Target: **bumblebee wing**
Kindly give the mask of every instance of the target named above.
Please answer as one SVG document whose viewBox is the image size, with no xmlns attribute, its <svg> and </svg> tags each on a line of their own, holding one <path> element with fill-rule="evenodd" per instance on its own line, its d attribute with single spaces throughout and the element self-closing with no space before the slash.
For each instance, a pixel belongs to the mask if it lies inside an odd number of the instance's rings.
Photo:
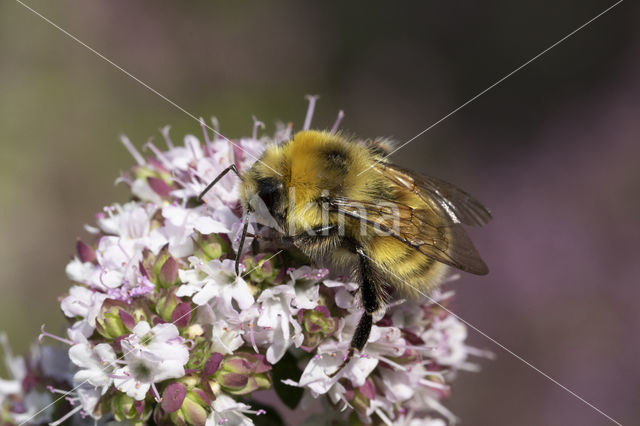
<svg viewBox="0 0 640 426">
<path fill-rule="evenodd" d="M 488 269 L 461 225 L 457 223 L 444 222 L 440 216 L 436 215 L 429 209 L 416 209 L 400 203 L 387 202 L 378 204 L 337 197 L 331 200 L 329 204 L 333 210 L 358 221 L 368 227 L 393 237 L 423 254 L 437 261 L 467 272 L 479 275 L 488 274 Z"/>
<path fill-rule="evenodd" d="M 419 196 L 433 213 L 453 224 L 462 223 L 466 225 L 479 226 L 487 224 L 492 217 L 488 209 L 470 195 L 454 185 L 437 178 L 424 176 L 390 163 L 380 163 L 375 166 L 375 170 L 382 174 L 396 185 L 412 192 Z"/>
</svg>

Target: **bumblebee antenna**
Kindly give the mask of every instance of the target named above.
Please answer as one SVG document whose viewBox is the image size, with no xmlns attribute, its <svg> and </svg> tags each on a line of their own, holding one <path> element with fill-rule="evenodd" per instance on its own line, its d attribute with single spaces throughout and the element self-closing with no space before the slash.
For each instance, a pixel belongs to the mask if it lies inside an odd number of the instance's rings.
<svg viewBox="0 0 640 426">
<path fill-rule="evenodd" d="M 198 201 L 202 201 L 204 195 L 220 180 L 230 171 L 232 171 L 241 179 L 243 178 L 242 177 L 238 171 L 234 163 L 221 172 L 212 182 L 208 184 L 206 188 L 198 195 Z"/>
<path fill-rule="evenodd" d="M 247 234 L 248 227 L 249 223 L 249 214 L 247 211 L 244 216 L 242 233 L 240 241 L 237 252 L 235 263 L 235 270 L 236 276 L 239 276 L 239 268 L 242 251 Z"/>
</svg>

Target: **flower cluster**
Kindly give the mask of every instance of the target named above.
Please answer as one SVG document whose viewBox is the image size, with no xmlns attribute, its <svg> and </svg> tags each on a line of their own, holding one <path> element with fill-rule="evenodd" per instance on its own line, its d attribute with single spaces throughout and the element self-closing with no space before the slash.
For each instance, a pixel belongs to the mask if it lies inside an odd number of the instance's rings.
<svg viewBox="0 0 640 426">
<path fill-rule="evenodd" d="M 166 149 L 147 142 L 145 158 L 125 136 L 122 140 L 138 164 L 118 179 L 131 187 L 133 198 L 129 203 L 110 205 L 97 215 L 94 225 L 85 227 L 90 237 L 77 243 L 76 254 L 65 270 L 73 284 L 59 305 L 70 323 L 63 338 L 44 332 L 40 336 L 58 339 L 69 346 L 55 357 L 43 354 L 54 349 L 43 346 L 27 359 L 5 356 L 13 378 L 0 381 L 0 414 L 3 424 L 52 422 L 55 426 L 71 418 L 76 422 L 195 425 L 259 425 L 263 419 L 284 423 L 275 410 L 251 398 L 254 391 L 269 390 L 291 408 L 305 409 L 321 399 L 335 408 L 324 421 L 419 425 L 441 425 L 456 419 L 440 402 L 450 391 L 448 382 L 457 370 L 474 368 L 466 358 L 475 351 L 465 345 L 466 327 L 445 309 L 452 294 L 435 292 L 430 301 L 399 301 L 376 317 L 368 345 L 338 372 L 361 312 L 356 296 L 357 284 L 328 270 L 315 268 L 301 253 L 249 240 L 242 253 L 237 253 L 242 221 L 238 193 L 239 179 L 229 172 L 199 203 L 197 195 L 231 163 L 242 172 L 254 162 L 267 144 L 287 141 L 291 129 L 280 125 L 273 137 L 257 138 L 258 121 L 252 137 L 232 141 L 210 136 L 203 123 L 204 141 L 188 134 L 180 146 L 173 144 L 167 128 L 163 131 Z M 240 274 L 235 275 L 235 257 L 241 256 Z M 251 233 L 260 232 L 259 225 L 250 225 Z M 55 361 L 59 367 L 46 366 Z"/>
</svg>

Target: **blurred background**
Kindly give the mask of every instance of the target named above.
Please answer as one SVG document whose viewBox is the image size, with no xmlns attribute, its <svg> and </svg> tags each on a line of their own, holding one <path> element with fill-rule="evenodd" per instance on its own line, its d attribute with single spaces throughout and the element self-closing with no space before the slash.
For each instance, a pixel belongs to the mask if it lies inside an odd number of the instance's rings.
<svg viewBox="0 0 640 426">
<path fill-rule="evenodd" d="M 628 0 L 393 155 L 394 162 L 463 186 L 493 210 L 494 222 L 471 233 L 492 272 L 487 277 L 464 276 L 450 287 L 457 291 L 456 313 L 625 425 L 640 418 L 640 309 L 640 225 L 640 7 Z M 391 6 L 389 2 L 174 2 L 130 1 L 87 2 L 31 0 L 27 3 L 198 117 L 218 116 L 223 134 L 232 137 L 250 134 L 253 113 L 272 129 L 276 118 L 302 127 L 308 92 L 321 95 L 314 121 L 316 127 L 330 127 L 339 108 L 347 113 L 342 127 L 364 137 L 387 136 L 406 141 L 614 3 L 604 0 L 417 2 Z M 69 286 L 63 270 L 84 227 L 105 204 L 126 201 L 127 188 L 114 186 L 115 177 L 134 163 L 117 139 L 124 132 L 139 147 L 162 126 L 171 124 L 174 141 L 189 132 L 201 136 L 199 124 L 12 0 L 0 1 L 0 328 L 7 331 L 16 351 L 25 351 L 42 323 L 56 331 L 65 320 L 54 302 Z M 447 405 L 467 425 L 610 425 L 607 419 L 474 331 L 470 331 L 472 345 L 496 352 L 496 361 L 481 360 L 482 374 L 460 373 Z"/>
</svg>

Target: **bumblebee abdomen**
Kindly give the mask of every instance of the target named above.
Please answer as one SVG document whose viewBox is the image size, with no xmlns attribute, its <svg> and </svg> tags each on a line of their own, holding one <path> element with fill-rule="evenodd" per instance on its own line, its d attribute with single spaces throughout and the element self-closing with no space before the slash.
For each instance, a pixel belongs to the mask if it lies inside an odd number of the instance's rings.
<svg viewBox="0 0 640 426">
<path fill-rule="evenodd" d="M 368 246 L 368 252 L 386 278 L 393 286 L 407 295 L 418 296 L 421 292 L 426 294 L 437 286 L 446 270 L 446 266 L 391 236 L 376 236 L 371 239 Z"/>
</svg>

